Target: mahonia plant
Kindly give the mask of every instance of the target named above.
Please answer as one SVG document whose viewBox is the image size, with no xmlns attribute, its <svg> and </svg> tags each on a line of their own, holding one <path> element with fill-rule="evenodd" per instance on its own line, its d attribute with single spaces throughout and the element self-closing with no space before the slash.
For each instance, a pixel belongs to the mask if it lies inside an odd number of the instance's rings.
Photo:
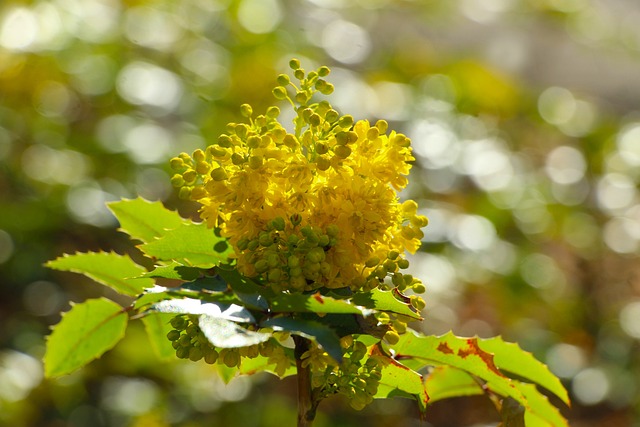
<svg viewBox="0 0 640 427">
<path fill-rule="evenodd" d="M 137 198 L 109 204 L 123 231 L 141 243 L 137 247 L 155 266 L 149 271 L 126 255 L 103 252 L 77 253 L 48 262 L 50 268 L 81 273 L 131 298 L 131 304 L 124 307 L 103 297 L 73 305 L 47 339 L 45 375 L 55 377 L 75 371 L 112 348 L 123 336 L 130 320 L 141 319 L 160 358 L 175 357 L 214 365 L 222 377 L 266 371 L 281 377 L 296 375 L 298 387 L 298 426 L 311 426 L 320 402 L 336 393 L 345 397 L 353 409 L 360 410 L 377 398 L 407 397 L 415 400 L 424 414 L 430 402 L 454 396 L 485 394 L 495 403 L 505 426 L 567 426 L 566 421 L 538 387 L 569 403 L 566 390 L 548 368 L 518 346 L 499 339 L 462 338 L 449 333 L 442 336 L 427 336 L 409 327 L 409 323 L 422 320 L 424 284 L 408 272 L 407 253 L 417 252 L 427 222 L 412 199 L 401 202 L 397 193 L 405 187 L 413 159 L 410 141 L 405 135 L 389 130 L 387 121 L 379 120 L 374 124 L 338 113 L 324 97 L 331 94 L 335 87 L 325 79 L 331 71 L 325 66 L 307 73 L 295 59 L 289 63 L 296 83 L 286 74 L 279 75 L 273 94 L 280 106 L 290 105 L 295 113 L 291 133 L 278 119 L 281 111 L 276 104 L 257 116 L 247 103 L 239 107 L 244 123 L 229 123 L 225 131 L 208 147 L 179 155 L 169 161 L 175 173 L 170 180 L 181 198 L 199 203 L 202 222 L 190 221 L 156 203 Z"/>
</svg>

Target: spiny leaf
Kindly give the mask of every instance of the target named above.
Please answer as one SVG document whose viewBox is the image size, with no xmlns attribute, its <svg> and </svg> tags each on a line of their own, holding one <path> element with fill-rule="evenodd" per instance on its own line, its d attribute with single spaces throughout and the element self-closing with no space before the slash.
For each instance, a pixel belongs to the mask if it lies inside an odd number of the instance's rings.
<svg viewBox="0 0 640 427">
<path fill-rule="evenodd" d="M 528 407 L 525 413 L 525 423 L 527 427 L 568 427 L 569 425 L 567 421 L 556 407 L 550 403 L 547 397 L 540 393 L 534 385 L 517 381 L 515 385 L 528 401 Z"/>
<path fill-rule="evenodd" d="M 484 394 L 480 384 L 470 375 L 464 371 L 450 366 L 438 366 L 432 368 L 425 380 L 425 386 L 429 395 L 431 403 L 448 398 Z"/>
<path fill-rule="evenodd" d="M 193 267 L 210 268 L 227 261 L 232 250 L 225 238 L 216 235 L 213 230 L 209 229 L 205 223 L 184 223 L 175 229 L 167 232 L 157 240 L 141 245 L 140 249 L 147 254 L 160 260 L 169 261 L 175 260 Z"/>
<path fill-rule="evenodd" d="M 362 314 L 362 310 L 347 301 L 324 296 L 319 293 L 313 294 L 281 294 L 269 300 L 271 311 L 276 313 L 291 312 L 335 313 L 350 314 Z"/>
<path fill-rule="evenodd" d="M 202 274 L 202 270 L 194 267 L 186 266 L 177 262 L 173 262 L 167 265 L 156 266 L 152 271 L 145 272 L 141 277 L 154 278 L 162 278 L 189 281 L 196 279 Z"/>
<path fill-rule="evenodd" d="M 137 198 L 132 200 L 124 199 L 116 202 L 108 203 L 108 207 L 116 217 L 120 223 L 120 230 L 128 234 L 133 238 L 145 242 L 150 242 L 164 235 L 169 230 L 175 229 L 186 222 L 178 213 L 167 209 L 159 202 L 150 202 L 141 198 Z"/>
<path fill-rule="evenodd" d="M 375 398 L 381 398 L 404 397 L 413 398 L 418 402 L 421 412 L 425 412 L 427 403 L 430 399 L 422 379 L 422 375 L 410 369 L 393 359 L 385 355 L 380 349 L 378 345 L 372 348 L 371 357 L 375 357 L 383 362 L 382 375 Z"/>
<path fill-rule="evenodd" d="M 166 313 L 204 315 L 236 322 L 245 322 L 247 323 L 255 321 L 251 313 L 244 307 L 234 304 L 229 304 L 214 302 L 205 302 L 199 299 L 191 298 L 185 298 L 181 299 L 169 299 L 158 302 L 152 305 L 152 310 L 159 312 Z"/>
<path fill-rule="evenodd" d="M 548 367 L 539 361 L 530 353 L 523 350 L 516 344 L 503 341 L 501 337 L 496 337 L 488 339 L 479 339 L 478 343 L 483 350 L 494 354 L 494 362 L 501 370 L 509 372 L 546 388 L 557 396 L 568 405 L 570 404 L 568 393 L 558 378 L 552 374 Z"/>
<path fill-rule="evenodd" d="M 209 341 L 216 347 L 225 348 L 234 348 L 245 347 L 261 343 L 267 341 L 272 334 L 253 331 L 251 331 L 231 321 L 222 318 L 205 315 L 201 315 L 198 323 L 200 328 Z"/>
<path fill-rule="evenodd" d="M 44 359 L 45 375 L 50 378 L 68 374 L 82 367 L 114 347 L 116 343 L 123 338 L 128 321 L 128 314 L 117 304 L 104 298 L 86 300 L 82 303 L 73 305 L 70 311 L 64 314 L 60 323 L 56 325 L 47 339 L 46 352 Z"/>
<path fill-rule="evenodd" d="M 326 352 L 338 362 L 342 362 L 342 351 L 340 344 L 339 337 L 333 329 L 319 322 L 310 320 L 296 319 L 289 317 L 274 317 L 261 323 L 260 327 L 268 327 L 278 331 L 285 331 L 314 340 L 323 347 Z"/>
<path fill-rule="evenodd" d="M 353 304 L 376 310 L 391 312 L 409 317 L 416 320 L 422 320 L 422 317 L 410 305 L 399 300 L 389 291 L 384 291 L 379 289 L 375 289 L 369 292 L 357 293 L 351 300 Z"/>
<path fill-rule="evenodd" d="M 167 333 L 174 328 L 168 323 L 176 315 L 165 313 L 151 313 L 141 318 L 153 349 L 160 360 L 167 361 L 175 359 L 175 351 L 172 347 L 170 342 L 167 338 Z"/>
<path fill-rule="evenodd" d="M 132 261 L 130 257 L 117 254 L 112 252 L 108 253 L 104 252 L 91 252 L 87 253 L 77 253 L 73 255 L 65 255 L 49 262 L 45 264 L 47 267 L 62 271 L 68 271 L 83 274 L 92 279 L 124 295 L 135 296 L 141 293 L 144 289 L 153 285 L 153 279 L 142 279 L 136 278 L 146 271 L 142 266 L 141 266 Z"/>
<path fill-rule="evenodd" d="M 479 346 L 477 338 L 460 338 L 450 333 L 439 337 L 419 335 L 413 331 L 410 331 L 400 337 L 400 341 L 393 347 L 396 352 L 396 357 L 400 359 L 407 358 L 412 358 L 422 362 L 422 367 L 431 366 L 447 365 L 461 369 L 485 381 L 485 386 L 487 390 L 506 397 L 511 397 L 527 408 L 527 402 L 523 395 L 513 384 L 512 380 L 502 374 L 496 366 L 493 359 L 493 355 L 482 350 Z"/>
</svg>

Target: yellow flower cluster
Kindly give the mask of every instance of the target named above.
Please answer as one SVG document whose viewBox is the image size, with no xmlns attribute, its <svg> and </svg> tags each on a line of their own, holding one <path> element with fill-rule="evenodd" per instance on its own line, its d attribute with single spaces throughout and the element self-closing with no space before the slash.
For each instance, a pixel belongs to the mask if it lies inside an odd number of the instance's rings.
<svg viewBox="0 0 640 427">
<path fill-rule="evenodd" d="M 180 196 L 202 203 L 201 216 L 212 227 L 218 227 L 234 248 L 239 270 L 247 276 L 257 278 L 280 291 L 310 291 L 321 288 L 371 289 L 384 284 L 404 289 L 410 287 L 425 288 L 415 279 L 399 271 L 409 265 L 402 254 L 406 251 L 415 252 L 423 235 L 420 229 L 427 224 L 426 218 L 417 214 L 417 204 L 413 201 L 399 202 L 397 191 L 406 186 L 412 157 L 409 138 L 388 129 L 388 123 L 380 119 L 374 126 L 364 120 L 356 122 L 348 115 L 341 116 L 327 101 L 310 103 L 315 92 L 330 94 L 334 87 L 323 79 L 330 71 L 326 66 L 306 74 L 296 59 L 290 65 L 300 83 L 297 87 L 285 74 L 280 75 L 274 93 L 276 98 L 289 101 L 297 114 L 294 120 L 295 130 L 289 133 L 278 120 L 279 108 L 274 106 L 255 118 L 250 105 L 242 105 L 241 112 L 249 123 L 231 123 L 215 143 L 190 155 L 183 153 L 170 161 L 176 173 L 172 179 L 173 185 L 180 188 Z M 289 97 L 290 86 L 296 93 Z"/>
</svg>

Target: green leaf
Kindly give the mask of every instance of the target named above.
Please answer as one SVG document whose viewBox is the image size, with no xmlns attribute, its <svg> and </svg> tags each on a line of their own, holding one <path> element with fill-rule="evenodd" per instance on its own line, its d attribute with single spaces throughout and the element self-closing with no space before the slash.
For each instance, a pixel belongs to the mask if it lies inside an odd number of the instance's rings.
<svg viewBox="0 0 640 427">
<path fill-rule="evenodd" d="M 154 351 L 160 360 L 167 361 L 175 359 L 175 352 L 166 336 L 169 331 L 173 329 L 169 322 L 176 315 L 165 313 L 152 313 L 141 318 Z"/>
<path fill-rule="evenodd" d="M 324 296 L 319 293 L 313 294 L 281 294 L 275 297 L 269 299 L 270 306 L 270 310 L 275 313 L 296 312 L 330 313 L 353 314 L 362 314 L 362 310 L 347 301 Z"/>
<path fill-rule="evenodd" d="M 193 298 L 184 298 L 180 299 L 169 299 L 158 302 L 152 305 L 152 310 L 163 313 L 203 315 L 236 322 L 245 322 L 247 323 L 256 321 L 250 311 L 243 307 L 235 304 L 219 303 L 214 301 L 210 302 L 205 302 L 199 299 Z"/>
<path fill-rule="evenodd" d="M 323 347 L 325 351 L 339 363 L 342 361 L 342 349 L 340 345 L 339 337 L 333 329 L 319 322 L 311 320 L 294 319 L 290 317 L 276 317 L 267 320 L 261 323 L 260 327 L 268 327 L 278 331 L 285 331 L 314 340 Z"/>
<path fill-rule="evenodd" d="M 201 269 L 188 266 L 175 262 L 173 262 L 167 265 L 156 266 L 152 271 L 145 272 L 141 277 L 154 278 L 159 278 L 172 279 L 186 281 L 192 281 L 199 277 L 202 273 Z"/>
<path fill-rule="evenodd" d="M 556 407 L 550 403 L 546 396 L 540 393 L 536 387 L 532 384 L 517 382 L 515 385 L 525 397 L 528 403 L 528 409 L 525 413 L 525 423 L 527 427 L 568 427 L 569 425 L 567 421 Z"/>
<path fill-rule="evenodd" d="M 506 371 L 519 377 L 540 385 L 553 393 L 569 406 L 570 403 L 568 394 L 558 377 L 552 374 L 548 367 L 539 361 L 530 353 L 523 350 L 516 344 L 503 341 L 501 337 L 495 337 L 488 339 L 479 339 L 478 343 L 483 350 L 494 354 L 494 362 L 501 370 Z"/>
<path fill-rule="evenodd" d="M 201 315 L 199 319 L 199 327 L 207 338 L 214 346 L 222 348 L 236 348 L 250 346 L 264 342 L 271 338 L 271 334 L 247 330 L 247 329 L 231 321 L 222 318 L 205 315 Z"/>
<path fill-rule="evenodd" d="M 104 298 L 86 300 L 72 306 L 71 310 L 64 314 L 60 323 L 55 326 L 52 333 L 47 337 L 46 352 L 44 359 L 45 375 L 50 378 L 68 374 L 82 367 L 114 347 L 116 343 L 123 338 L 128 321 L 128 313 L 117 304 Z"/>
<path fill-rule="evenodd" d="M 47 263 L 45 265 L 50 268 L 62 271 L 68 271 L 83 274 L 96 281 L 111 288 L 117 292 L 125 295 L 134 296 L 139 295 L 144 289 L 153 285 L 153 279 L 140 279 L 139 276 L 146 271 L 143 267 L 135 263 L 130 257 L 117 254 L 112 252 L 108 253 L 104 252 L 90 252 L 88 253 L 77 253 L 73 255 L 65 255 Z"/>
<path fill-rule="evenodd" d="M 461 369 L 485 381 L 485 386 L 487 390 L 505 397 L 511 397 L 527 408 L 526 399 L 513 383 L 516 382 L 503 375 L 495 365 L 493 355 L 482 350 L 478 344 L 478 338 L 463 338 L 457 337 L 450 332 L 440 337 L 419 335 L 413 331 L 409 331 L 401 336 L 399 342 L 393 346 L 398 358 L 413 358 L 420 362 L 422 367 L 446 365 Z"/>
<path fill-rule="evenodd" d="M 430 398 L 431 403 L 448 398 L 465 396 L 480 395 L 485 394 L 479 383 L 470 375 L 464 371 L 450 366 L 437 366 L 431 370 L 425 380 L 425 386 Z"/>
<path fill-rule="evenodd" d="M 267 357 L 259 356 L 254 358 L 243 358 L 239 371 L 240 374 L 251 375 L 264 371 L 277 376 L 280 378 L 284 378 L 293 375 L 297 374 L 296 368 L 293 364 L 286 370 L 282 376 L 278 375 L 275 370 L 275 363 L 269 363 L 269 358 Z M 290 357 L 293 361 L 294 357 L 292 353 Z"/>
<path fill-rule="evenodd" d="M 385 398 L 400 397 L 413 398 L 418 402 L 421 412 L 425 411 L 429 397 L 420 374 L 412 370 L 395 360 L 385 355 L 380 351 L 377 345 L 372 352 L 372 357 L 376 357 L 383 361 L 384 366 L 382 370 L 382 375 L 375 398 Z"/>
<path fill-rule="evenodd" d="M 150 202 L 140 198 L 130 200 L 125 199 L 107 204 L 120 223 L 120 230 L 128 234 L 133 238 L 145 242 L 150 242 L 164 235 L 169 230 L 175 229 L 186 222 L 178 213 L 167 209 L 159 202 Z"/>
<path fill-rule="evenodd" d="M 409 317 L 416 320 L 422 320 L 420 314 L 415 311 L 410 304 L 404 303 L 396 298 L 391 291 L 384 291 L 379 289 L 375 289 L 369 292 L 357 293 L 351 300 L 356 305 L 362 306 L 369 309 L 391 312 Z"/>
<path fill-rule="evenodd" d="M 169 231 L 157 240 L 141 245 L 140 249 L 148 255 L 164 261 L 176 261 L 193 267 L 210 268 L 227 261 L 232 250 L 225 238 L 217 236 L 212 229 L 207 228 L 206 223 L 190 223 L 182 223 L 178 228 Z"/>
</svg>

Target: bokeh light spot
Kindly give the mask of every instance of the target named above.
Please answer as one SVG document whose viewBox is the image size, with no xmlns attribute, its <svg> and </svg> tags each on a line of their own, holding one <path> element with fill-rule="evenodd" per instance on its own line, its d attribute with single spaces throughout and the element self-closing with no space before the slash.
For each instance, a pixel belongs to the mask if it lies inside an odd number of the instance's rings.
<svg viewBox="0 0 640 427">
<path fill-rule="evenodd" d="M 559 343 L 550 348 L 546 355 L 546 362 L 553 373 L 562 378 L 571 378 L 586 367 L 587 360 L 585 352 L 580 348 L 576 346 L 564 343 Z"/>
<path fill-rule="evenodd" d="M 10 259 L 14 252 L 15 246 L 12 238 L 10 234 L 4 230 L 0 229 L 0 265 Z"/>
<path fill-rule="evenodd" d="M 322 33 L 322 46 L 331 57 L 340 62 L 347 64 L 353 64 L 361 62 L 369 55 L 371 48 L 371 41 L 369 35 L 366 30 L 358 25 L 348 21 L 339 19 L 329 23 Z"/>
<path fill-rule="evenodd" d="M 640 301 L 633 301 L 623 307 L 619 314 L 619 319 L 620 325 L 625 333 L 631 337 L 640 340 Z"/>
<path fill-rule="evenodd" d="M 180 80 L 175 74 L 155 65 L 146 62 L 136 61 L 125 66 L 119 73 L 116 86 L 119 94 L 127 101 L 136 105 L 146 105 L 159 108 L 163 112 L 168 113 L 177 107 L 182 95 L 182 85 Z"/>
<path fill-rule="evenodd" d="M 584 176 L 586 169 L 586 162 L 584 157 L 580 151 L 575 148 L 568 146 L 561 146 L 555 148 L 548 154 L 545 165 L 545 170 L 548 176 L 554 181 L 560 184 L 572 184 L 581 180 Z"/>
<path fill-rule="evenodd" d="M 538 109 L 541 116 L 544 120 L 551 124 L 558 125 L 568 122 L 573 116 L 576 110 L 576 99 L 570 91 L 564 88 L 558 87 L 550 87 L 541 94 L 538 100 Z"/>
<path fill-rule="evenodd" d="M 587 368 L 578 373 L 574 378 L 572 384 L 572 391 L 577 400 L 584 405 L 595 405 L 605 400 L 610 390 L 611 385 L 608 377 L 604 371 L 598 368 Z"/>
<path fill-rule="evenodd" d="M 280 2 L 277 0 L 242 0 L 238 9 L 238 21 L 244 28 L 253 33 L 262 34 L 272 32 L 279 24 L 283 17 Z"/>
<path fill-rule="evenodd" d="M 22 7 L 18 7 L 8 11 L 0 24 L 0 45 L 7 49 L 11 50 L 24 51 L 28 50 L 37 39 L 39 27 L 37 18 L 33 12 L 27 8 Z"/>
</svg>

